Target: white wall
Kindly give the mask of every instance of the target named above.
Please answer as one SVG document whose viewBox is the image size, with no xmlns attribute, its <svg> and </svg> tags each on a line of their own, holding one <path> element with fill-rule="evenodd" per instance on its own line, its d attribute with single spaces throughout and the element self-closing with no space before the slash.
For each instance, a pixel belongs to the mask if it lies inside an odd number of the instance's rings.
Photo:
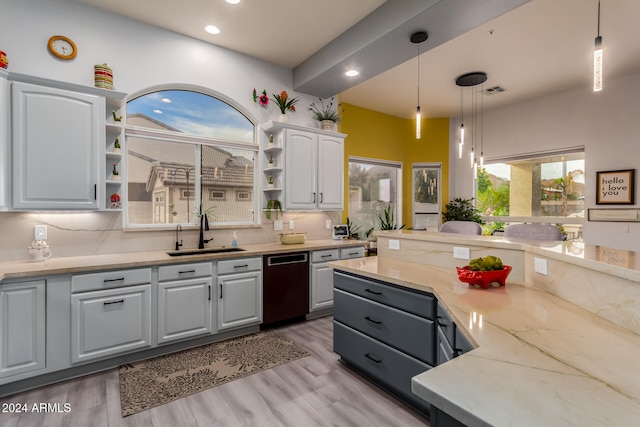
<svg viewBox="0 0 640 427">
<path fill-rule="evenodd" d="M 595 196 L 595 177 L 597 171 L 625 169 L 638 169 L 640 165 L 640 144 L 637 139 L 637 129 L 640 122 L 640 73 L 613 79 L 606 79 L 603 92 L 595 93 L 587 87 L 540 98 L 508 107 L 484 112 L 484 152 L 487 159 L 526 153 L 532 153 L 581 146 L 585 147 L 585 180 L 585 209 L 610 206 L 596 205 Z M 585 220 L 583 236 L 586 243 L 636 251 L 640 251 L 640 223 L 628 223 L 630 232 L 622 232 L 622 223 L 590 222 Z M 457 120 L 452 120 L 450 137 L 451 183 L 451 197 L 473 197 L 472 175 L 467 150 L 460 161 L 457 157 Z M 638 171 L 636 171 L 636 204 L 612 207 L 638 207 Z"/>
<path fill-rule="evenodd" d="M 297 113 L 289 114 L 291 123 L 307 126 L 317 126 L 306 109 L 315 98 L 292 91 L 292 70 L 135 21 L 117 16 L 83 4 L 67 0 L 0 0 L 0 49 L 8 54 L 9 71 L 89 86 L 93 86 L 93 66 L 105 62 L 113 69 L 115 90 L 132 94 L 153 86 L 178 83 L 210 88 L 239 103 L 255 124 L 277 119 L 279 111 L 273 103 L 266 110 L 253 103 L 252 91 L 266 89 L 269 94 L 287 90 L 291 96 L 300 96 Z M 0 213 L 0 260 L 28 259 L 26 248 L 33 238 L 33 225 L 49 224 L 49 241 L 55 256 L 70 256 L 103 253 L 171 249 L 175 238 L 173 232 L 121 232 L 121 214 L 112 213 L 44 214 Z M 339 221 L 338 213 L 324 214 L 288 213 L 286 219 L 296 219 L 295 231 L 307 231 L 309 239 L 330 238 L 330 232 L 324 229 L 325 218 Z M 47 44 L 49 37 L 58 34 L 69 36 L 78 46 L 78 56 L 70 61 L 60 61 L 48 53 Z M 238 229 L 240 244 L 276 241 L 278 237 L 269 222 L 263 228 Z M 231 229 L 210 233 L 217 238 L 213 244 L 224 245 L 231 242 Z M 186 247 L 197 244 L 197 232 L 186 230 L 184 239 Z"/>
</svg>

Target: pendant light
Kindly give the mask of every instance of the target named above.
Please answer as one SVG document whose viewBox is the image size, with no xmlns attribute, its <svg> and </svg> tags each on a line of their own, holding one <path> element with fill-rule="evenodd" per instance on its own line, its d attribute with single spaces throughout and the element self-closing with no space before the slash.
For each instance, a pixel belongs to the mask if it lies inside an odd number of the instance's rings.
<svg viewBox="0 0 640 427">
<path fill-rule="evenodd" d="M 464 108 L 463 106 L 464 102 L 463 89 L 464 88 L 460 87 L 460 118 L 461 122 L 460 127 L 460 136 L 458 150 L 458 158 L 461 159 L 463 151 L 465 131 L 464 126 Z"/>
<path fill-rule="evenodd" d="M 476 169 L 478 164 L 476 145 L 480 143 L 480 163 L 483 164 L 483 96 L 484 88 L 483 84 L 487 79 L 487 74 L 483 72 L 472 72 L 461 75 L 457 78 L 455 82 L 461 89 L 461 105 L 460 110 L 462 119 L 463 105 L 463 97 L 462 92 L 466 86 L 471 89 L 471 112 L 472 128 L 471 137 L 470 164 L 472 168 Z M 475 87 L 482 84 L 480 98 L 480 106 L 478 106 L 478 93 Z M 459 158 L 461 158 L 462 149 L 462 145 L 459 146 Z M 462 139 L 463 124 L 461 124 L 461 143 Z"/>
<path fill-rule="evenodd" d="M 410 36 L 410 41 L 418 45 L 417 66 L 418 75 L 417 76 L 418 87 L 417 94 L 418 95 L 416 113 L 416 139 L 421 139 L 421 121 L 420 98 L 420 43 L 426 41 L 428 37 L 427 33 L 423 31 L 415 33 Z"/>
<path fill-rule="evenodd" d="M 602 76 L 603 57 L 602 38 L 600 35 L 600 1 L 598 1 L 597 33 L 597 37 L 595 38 L 594 61 L 593 90 L 597 92 L 597 91 L 601 91 L 603 87 Z"/>
</svg>

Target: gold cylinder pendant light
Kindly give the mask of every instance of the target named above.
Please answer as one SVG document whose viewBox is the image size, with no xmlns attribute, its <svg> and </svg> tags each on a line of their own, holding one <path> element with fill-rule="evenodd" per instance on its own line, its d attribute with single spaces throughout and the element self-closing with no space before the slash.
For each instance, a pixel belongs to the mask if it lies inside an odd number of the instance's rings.
<svg viewBox="0 0 640 427">
<path fill-rule="evenodd" d="M 413 43 L 417 44 L 418 48 L 417 63 L 417 88 L 418 86 L 417 95 L 417 104 L 415 122 L 416 120 L 416 139 L 421 139 L 421 119 L 420 96 L 420 43 L 426 41 L 428 37 L 427 33 L 423 31 L 415 33 L 411 35 L 410 40 Z"/>
</svg>

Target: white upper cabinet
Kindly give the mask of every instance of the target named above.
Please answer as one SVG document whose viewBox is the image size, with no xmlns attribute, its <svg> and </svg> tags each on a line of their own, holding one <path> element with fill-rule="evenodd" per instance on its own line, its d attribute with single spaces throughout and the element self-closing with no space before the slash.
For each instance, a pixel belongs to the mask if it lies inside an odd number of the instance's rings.
<svg viewBox="0 0 640 427">
<path fill-rule="evenodd" d="M 7 80 L 8 74 L 6 70 L 0 69 L 0 170 L 0 211 L 9 210 L 10 204 L 11 167 L 10 132 L 10 101 L 9 84 Z"/>
<path fill-rule="evenodd" d="M 14 81 L 12 87 L 13 159 L 13 209 L 98 209 L 98 143 L 103 140 L 105 134 L 99 130 L 104 127 L 105 105 L 104 98 L 92 95 Z"/>
<path fill-rule="evenodd" d="M 312 130 L 286 129 L 284 141 L 285 159 L 285 209 L 304 210 L 343 210 L 344 206 L 343 198 L 344 194 L 344 135 Z"/>
</svg>

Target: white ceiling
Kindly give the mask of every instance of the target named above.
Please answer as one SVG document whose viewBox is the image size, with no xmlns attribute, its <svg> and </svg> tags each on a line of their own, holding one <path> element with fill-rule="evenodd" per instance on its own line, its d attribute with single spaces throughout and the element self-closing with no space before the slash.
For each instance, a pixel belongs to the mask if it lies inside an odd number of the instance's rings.
<svg viewBox="0 0 640 427">
<path fill-rule="evenodd" d="M 592 83 L 592 53 L 597 30 L 597 0 L 530 0 L 532 1 L 429 50 L 420 55 L 420 104 L 424 117 L 445 117 L 459 114 L 460 90 L 454 82 L 459 75 L 473 71 L 484 71 L 489 75 L 484 89 L 496 85 L 506 87 L 506 92 L 484 96 L 485 110 L 564 90 L 582 87 L 590 92 Z M 223 0 L 190 0 L 179 2 L 172 0 L 76 0 L 107 10 L 291 68 L 298 66 L 319 50 L 380 6 L 401 8 L 405 2 L 415 8 L 418 1 L 412 0 L 321 0 L 243 0 L 237 5 L 229 5 Z M 601 0 L 601 32 L 604 48 L 604 87 L 610 78 L 640 71 L 640 0 Z M 417 62 L 414 58 L 343 91 L 340 95 L 343 102 L 406 118 L 414 116 L 417 99 Z M 219 35 L 209 35 L 202 29 L 209 24 L 217 25 L 222 30 Z M 483 0 L 489 9 L 505 0 Z M 376 53 L 375 59 L 385 60 L 385 51 Z M 430 41 L 435 37 L 429 28 L 416 28 L 430 33 Z M 417 51 L 407 36 L 406 45 Z M 470 93 L 468 88 L 464 93 L 468 103 Z M 475 2 L 479 0 L 461 0 L 456 3 Z"/>
</svg>

